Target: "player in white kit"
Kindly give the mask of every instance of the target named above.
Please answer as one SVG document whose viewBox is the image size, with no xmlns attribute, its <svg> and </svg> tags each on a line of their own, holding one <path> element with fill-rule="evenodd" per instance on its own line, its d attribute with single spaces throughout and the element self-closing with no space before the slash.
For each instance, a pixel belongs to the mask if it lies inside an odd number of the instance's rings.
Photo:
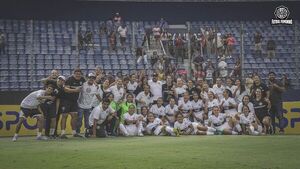
<svg viewBox="0 0 300 169">
<path fill-rule="evenodd" d="M 217 131 L 223 133 L 221 134 L 232 135 L 238 135 L 239 133 L 234 130 L 238 130 L 240 133 L 242 130 L 238 122 L 233 118 L 229 117 L 222 113 L 220 113 L 220 108 L 217 106 L 216 105 L 213 109 L 213 113 L 209 118 L 209 126 L 210 126 L 216 129 Z"/>
<path fill-rule="evenodd" d="M 193 112 L 192 111 L 192 105 L 189 99 L 190 99 L 189 93 L 187 92 L 185 92 L 183 98 L 183 100 L 182 101 L 178 101 L 178 108 L 181 112 L 183 114 L 184 118 L 189 118 L 191 117 Z"/>
<path fill-rule="evenodd" d="M 145 130 L 147 134 L 152 135 L 156 135 L 156 136 L 160 135 L 164 135 L 179 136 L 179 131 L 169 126 L 163 125 L 163 123 L 161 119 L 155 117 L 153 113 L 149 113 L 147 117 L 147 120 L 148 122 Z"/>
<path fill-rule="evenodd" d="M 191 102 L 193 114 L 194 122 L 202 123 L 202 120 L 201 119 L 203 118 L 204 108 L 204 104 L 202 100 L 200 99 L 199 98 L 199 94 L 195 92 L 194 94 L 193 92 L 193 100 Z"/>
<path fill-rule="evenodd" d="M 211 91 L 209 91 L 208 94 L 208 99 L 205 103 L 205 111 L 208 115 L 209 118 L 212 114 L 213 107 L 218 106 L 219 106 L 219 102 L 216 98 L 215 100 L 214 93 Z"/>
<path fill-rule="evenodd" d="M 169 100 L 169 104 L 165 107 L 165 114 L 167 119 L 171 126 L 173 126 L 175 121 L 175 116 L 178 111 L 178 106 L 177 106 L 174 98 L 170 98 Z"/>
<path fill-rule="evenodd" d="M 239 115 L 240 121 L 241 126 L 244 134 L 257 135 L 261 134 L 263 130 L 262 126 L 261 126 L 259 121 L 255 115 L 254 113 L 251 113 L 249 107 L 246 105 L 245 104 L 242 108 L 242 114 Z"/>
<path fill-rule="evenodd" d="M 174 125 L 174 128 L 180 131 L 180 134 L 187 135 L 213 135 L 216 130 L 217 129 L 211 128 L 213 127 L 208 127 L 204 126 L 199 123 L 195 122 L 191 122 L 189 119 L 185 118 L 184 118 L 182 113 L 178 113 L 176 117 L 176 121 Z"/>
<path fill-rule="evenodd" d="M 229 116 L 234 117 L 237 113 L 237 105 L 234 99 L 233 97 L 232 99 L 232 94 L 230 90 L 229 89 L 225 89 L 225 91 L 223 93 L 223 97 L 220 101 L 220 107 L 226 115 L 227 116 Z"/>
<path fill-rule="evenodd" d="M 135 107 L 132 103 L 129 107 L 128 112 L 124 114 L 124 123 L 121 123 L 119 127 L 121 132 L 124 136 L 143 136 L 142 129 L 142 117 L 138 114 L 136 112 Z"/>
<path fill-rule="evenodd" d="M 150 109 L 149 111 L 155 115 L 155 117 L 157 117 L 164 116 L 165 114 L 165 107 L 163 105 L 163 98 L 161 97 L 160 96 L 157 100 L 157 104 L 153 104 Z"/>
<path fill-rule="evenodd" d="M 37 119 L 37 128 L 38 128 L 36 140 L 47 140 L 47 137 L 43 136 L 42 135 L 42 131 L 44 126 L 43 121 L 44 123 L 44 118 L 41 110 L 39 106 L 42 102 L 46 100 L 50 100 L 54 101 L 55 97 L 51 95 L 53 91 L 53 86 L 50 84 L 46 86 L 46 90 L 39 90 L 31 93 L 26 97 L 22 100 L 21 105 L 20 104 L 21 110 L 19 116 L 19 120 L 17 124 L 15 133 L 13 138 L 12 141 L 17 141 L 19 132 L 24 121 L 28 117 Z"/>
</svg>

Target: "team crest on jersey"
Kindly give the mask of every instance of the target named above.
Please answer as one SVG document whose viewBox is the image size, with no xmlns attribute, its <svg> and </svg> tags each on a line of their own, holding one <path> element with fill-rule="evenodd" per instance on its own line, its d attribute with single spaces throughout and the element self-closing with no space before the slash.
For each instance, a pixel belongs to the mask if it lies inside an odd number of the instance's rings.
<svg viewBox="0 0 300 169">
<path fill-rule="evenodd" d="M 87 93 L 91 93 L 91 88 L 87 88 L 86 91 Z"/>
<path fill-rule="evenodd" d="M 276 18 L 277 19 L 272 19 L 271 22 L 272 25 L 276 25 L 280 24 L 291 25 L 293 24 L 293 20 L 292 19 L 288 19 L 288 18 L 290 14 L 290 12 L 288 8 L 282 5 L 279 6 L 275 9 L 274 14 Z"/>
</svg>

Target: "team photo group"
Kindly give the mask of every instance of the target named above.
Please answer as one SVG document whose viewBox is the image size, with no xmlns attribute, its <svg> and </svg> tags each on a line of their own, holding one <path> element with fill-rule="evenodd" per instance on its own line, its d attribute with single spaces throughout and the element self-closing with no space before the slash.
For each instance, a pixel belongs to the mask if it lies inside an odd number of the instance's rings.
<svg viewBox="0 0 300 169">
<path fill-rule="evenodd" d="M 66 77 L 60 74 L 58 70 L 52 70 L 50 76 L 42 80 L 45 85 L 44 89 L 32 92 L 20 104 L 20 116 L 13 139 L 13 141 L 17 141 L 23 122 L 27 118 L 37 118 L 37 140 L 60 139 L 67 139 L 66 126 L 71 125 L 73 137 L 87 138 L 92 137 L 123 136 L 142 136 L 146 135 L 165 136 L 196 135 L 261 135 L 274 134 L 275 132 L 284 133 L 281 123 L 282 115 L 282 105 L 281 94 L 285 91 L 285 87 L 277 80 L 274 72 L 269 73 L 267 83 L 263 83 L 259 75 L 255 74 L 245 80 L 230 78 L 215 78 L 211 80 L 203 78 L 189 79 L 183 78 L 178 75 L 159 74 L 155 72 L 148 75 L 144 70 L 138 71 L 134 74 L 123 76 L 121 72 L 115 76 L 107 73 L 98 66 L 94 72 L 87 73 L 86 78 L 80 68 L 75 69 L 70 77 Z M 277 117 L 279 125 L 274 122 Z M 71 118 L 67 125 L 67 117 Z"/>
</svg>

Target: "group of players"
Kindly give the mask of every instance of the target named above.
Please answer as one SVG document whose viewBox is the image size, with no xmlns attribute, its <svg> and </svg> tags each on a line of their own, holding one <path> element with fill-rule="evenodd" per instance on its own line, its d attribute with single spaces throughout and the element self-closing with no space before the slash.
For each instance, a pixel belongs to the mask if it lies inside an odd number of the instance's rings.
<svg viewBox="0 0 300 169">
<path fill-rule="evenodd" d="M 254 75 L 250 80 L 251 84 L 245 86 L 240 79 L 228 79 L 215 78 L 215 84 L 208 84 L 205 79 L 185 80 L 171 76 L 161 77 L 154 73 L 149 77 L 143 72 L 124 77 L 120 74 L 116 77 L 107 74 L 97 67 L 94 72 L 90 73 L 84 78 L 81 69 L 75 69 L 73 73 L 69 78 L 59 75 L 58 70 L 53 70 L 48 78 L 43 79 L 46 88 L 31 93 L 21 102 L 19 119 L 13 141 L 17 141 L 19 132 L 24 120 L 29 117 L 37 119 L 37 140 L 44 140 L 58 138 L 67 139 L 66 131 L 66 122 L 69 114 L 71 118 L 72 136 L 86 138 L 90 137 L 123 136 L 164 135 L 172 136 L 187 135 L 214 135 L 218 134 L 237 135 L 241 134 L 254 135 L 260 135 L 271 134 L 275 132 L 275 116 L 281 121 L 282 115 L 280 106 L 281 94 L 285 89 L 280 83 L 276 81 L 274 72 L 269 72 L 269 85 L 264 84 L 258 75 Z M 59 118 L 61 131 L 57 133 Z M 43 128 L 48 136 L 42 136 Z M 84 131 L 80 131 L 81 127 L 84 121 Z M 282 127 L 279 132 L 283 132 Z"/>
</svg>

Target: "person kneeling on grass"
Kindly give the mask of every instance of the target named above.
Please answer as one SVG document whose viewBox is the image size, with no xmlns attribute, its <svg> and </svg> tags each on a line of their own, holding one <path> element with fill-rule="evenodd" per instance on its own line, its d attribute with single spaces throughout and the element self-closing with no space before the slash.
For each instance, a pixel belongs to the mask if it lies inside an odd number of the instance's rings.
<svg viewBox="0 0 300 169">
<path fill-rule="evenodd" d="M 220 109 L 218 106 L 214 106 L 216 107 L 213 107 L 212 114 L 209 118 L 209 123 L 208 125 L 216 129 L 218 133 L 229 135 L 238 135 L 242 130 L 240 125 L 237 120 L 233 117 L 229 117 L 222 113 L 220 113 Z"/>
<path fill-rule="evenodd" d="M 140 115 L 136 113 L 136 109 L 135 105 L 131 104 L 129 107 L 128 112 L 124 114 L 124 121 L 121 122 L 119 126 L 122 135 L 123 134 L 125 136 L 143 136 L 142 129 L 143 128 L 142 124 L 142 120 L 143 120 L 141 116 Z"/>
<path fill-rule="evenodd" d="M 195 122 L 191 122 L 189 119 L 185 118 L 184 118 L 183 114 L 179 113 L 176 116 L 176 121 L 174 125 L 174 128 L 178 129 L 180 132 L 180 134 L 187 135 L 213 135 L 216 130 L 217 129 L 211 128 L 213 127 L 208 127 L 204 126 L 199 123 Z"/>
<path fill-rule="evenodd" d="M 250 110 L 248 106 L 246 105 L 245 104 L 242 108 L 242 114 L 239 115 L 240 121 L 241 126 L 244 134 L 254 135 L 258 135 L 261 134 L 263 129 L 261 125 L 260 124 L 259 120 L 257 118 L 254 113 L 250 113 Z"/>
<path fill-rule="evenodd" d="M 179 136 L 179 132 L 178 130 L 171 127 L 163 124 L 163 121 L 159 118 L 155 118 L 155 117 L 153 113 L 149 113 L 147 117 L 147 124 L 145 128 L 145 130 L 146 134 L 158 136 L 170 135 L 173 136 Z"/>
<path fill-rule="evenodd" d="M 111 121 L 114 117 L 117 118 L 117 115 L 115 111 L 110 106 L 109 108 L 109 103 L 110 103 L 108 99 L 103 99 L 102 103 L 98 106 L 93 109 L 89 117 L 89 128 L 86 128 L 85 135 L 85 137 L 105 137 L 107 136 L 105 127 L 107 123 Z"/>
<path fill-rule="evenodd" d="M 31 93 L 26 97 L 23 100 L 20 105 L 21 109 L 19 116 L 19 121 L 16 127 L 15 135 L 14 136 L 12 140 L 13 141 L 17 141 L 18 137 L 18 134 L 25 119 L 29 117 L 38 119 L 37 120 L 37 126 L 38 128 L 36 140 L 47 140 L 48 138 L 44 136 L 42 136 L 44 117 L 41 110 L 39 106 L 42 102 L 46 100 L 46 99 L 54 101 L 55 97 L 51 95 L 53 91 L 53 86 L 50 84 L 46 86 L 46 90 L 39 90 Z"/>
</svg>

